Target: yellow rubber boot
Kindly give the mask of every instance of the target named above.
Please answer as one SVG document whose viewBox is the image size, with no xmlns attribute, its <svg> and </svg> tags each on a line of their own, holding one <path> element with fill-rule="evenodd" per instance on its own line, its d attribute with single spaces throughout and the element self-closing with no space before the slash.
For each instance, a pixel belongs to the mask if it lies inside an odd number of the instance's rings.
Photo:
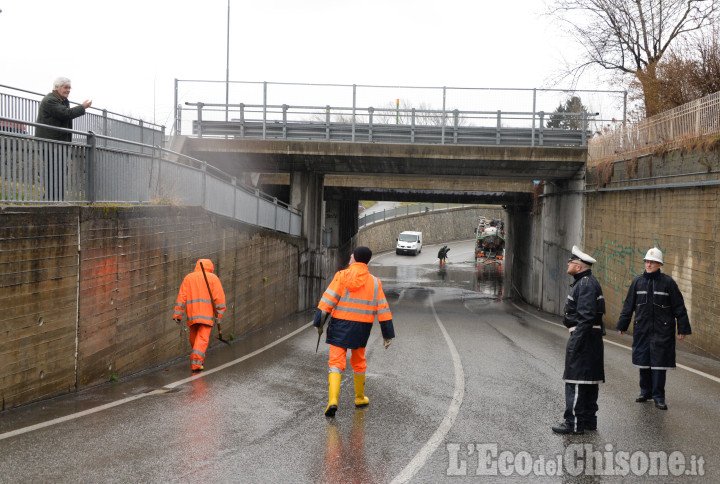
<svg viewBox="0 0 720 484">
<path fill-rule="evenodd" d="M 328 405 L 325 411 L 325 417 L 334 417 L 338 407 L 338 403 L 340 387 L 341 382 L 342 374 L 337 372 L 330 372 L 328 377 L 329 383 L 329 398 Z"/>
<path fill-rule="evenodd" d="M 356 408 L 360 408 L 369 405 L 369 398 L 364 395 L 365 385 L 365 374 L 360 374 L 354 373 L 355 399 L 355 404 Z"/>
</svg>

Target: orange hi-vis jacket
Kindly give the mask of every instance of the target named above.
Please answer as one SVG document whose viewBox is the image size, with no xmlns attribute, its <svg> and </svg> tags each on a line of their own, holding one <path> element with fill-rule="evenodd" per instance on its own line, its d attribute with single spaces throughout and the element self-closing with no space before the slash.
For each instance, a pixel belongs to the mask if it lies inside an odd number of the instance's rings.
<svg viewBox="0 0 720 484">
<path fill-rule="evenodd" d="M 319 327 L 322 310 L 332 315 L 327 329 L 326 343 L 345 348 L 356 349 L 366 346 L 375 317 L 380 322 L 383 338 L 387 339 L 394 338 L 394 328 L 392 322 L 392 315 L 379 279 L 370 274 L 366 264 L 357 262 L 352 264 L 346 269 L 336 273 L 331 283 L 325 291 L 318 305 L 315 318 L 314 325 Z"/>
<path fill-rule="evenodd" d="M 195 270 L 184 278 L 179 292 L 174 311 L 173 318 L 179 320 L 187 313 L 187 325 L 202 324 L 210 326 L 214 326 L 214 308 L 218 319 L 222 319 L 226 308 L 225 294 L 219 279 L 213 272 L 214 267 L 210 259 L 200 259 L 196 264 Z M 201 262 L 204 268 L 207 279 L 206 283 L 201 267 Z M 212 293 L 212 301 L 208 292 L 208 283 Z"/>
</svg>

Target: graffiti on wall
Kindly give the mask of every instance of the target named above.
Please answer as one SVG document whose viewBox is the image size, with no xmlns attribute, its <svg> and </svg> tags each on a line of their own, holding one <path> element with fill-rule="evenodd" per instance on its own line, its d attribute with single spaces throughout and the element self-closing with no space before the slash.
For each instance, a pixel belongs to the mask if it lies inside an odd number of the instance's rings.
<svg viewBox="0 0 720 484">
<path fill-rule="evenodd" d="M 626 245 L 615 240 L 607 240 L 599 247 L 595 248 L 591 256 L 597 260 L 597 264 L 593 269 L 593 273 L 600 283 L 605 292 L 614 292 L 621 295 L 621 305 L 624 301 L 632 279 L 644 272 L 643 258 L 650 247 L 645 245 L 641 246 Z M 665 251 L 660 244 L 656 234 L 653 245 L 665 253 Z"/>
</svg>

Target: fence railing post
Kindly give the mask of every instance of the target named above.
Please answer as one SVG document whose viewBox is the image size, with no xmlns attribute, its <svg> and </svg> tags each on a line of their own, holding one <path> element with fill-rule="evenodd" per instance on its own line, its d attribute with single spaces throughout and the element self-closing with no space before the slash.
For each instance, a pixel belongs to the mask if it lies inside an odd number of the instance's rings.
<svg viewBox="0 0 720 484">
<path fill-rule="evenodd" d="M 459 111 L 460 110 L 456 109 L 453 112 L 454 124 L 453 141 L 454 145 L 458 143 L 458 135 L 459 115 Z"/>
<path fill-rule="evenodd" d="M 443 86 L 442 93 L 443 100 L 442 105 L 442 116 L 441 139 L 441 144 L 445 145 L 445 138 L 446 116 L 446 88 L 447 87 Z"/>
<path fill-rule="evenodd" d="M 416 109 L 413 107 L 411 111 L 411 143 L 415 143 L 415 125 Z"/>
<path fill-rule="evenodd" d="M 262 139 L 264 140 L 266 139 L 267 117 L 267 81 L 263 81 L 263 110 L 262 133 Z"/>
<path fill-rule="evenodd" d="M 245 105 L 244 103 L 240 103 L 240 137 L 244 139 L 245 133 L 245 113 L 244 111 Z"/>
<path fill-rule="evenodd" d="M 202 109 L 204 105 L 201 101 L 197 105 L 197 119 L 198 133 L 198 137 L 202 138 Z"/>
<path fill-rule="evenodd" d="M 374 108 L 369 106 L 368 111 L 369 115 L 368 134 L 368 141 L 372 143 L 373 125 L 373 118 Z"/>
<path fill-rule="evenodd" d="M 356 86 L 357 85 L 353 84 L 353 88 L 352 113 L 352 120 L 351 137 L 351 141 L 355 143 L 356 121 Z"/>
<path fill-rule="evenodd" d="M 103 109 L 102 114 L 103 121 L 102 134 L 105 136 L 109 136 L 108 133 L 108 113 L 106 109 Z M 103 140 L 103 146 L 107 146 L 107 140 Z"/>
<path fill-rule="evenodd" d="M 288 105 L 283 103 L 282 108 L 282 114 L 283 130 L 282 128 L 283 139 L 287 139 L 287 117 Z"/>
<path fill-rule="evenodd" d="M 536 88 L 533 88 L 533 99 L 532 118 L 531 141 L 531 146 L 535 147 L 535 137 L 536 115 Z"/>
<path fill-rule="evenodd" d="M 330 139 L 330 105 L 326 105 L 326 121 L 325 119 L 326 125 L 326 135 L 325 139 L 329 141 Z"/>
<path fill-rule="evenodd" d="M 89 131 L 87 141 L 88 146 L 87 153 L 87 168 L 86 166 L 87 179 L 86 183 L 87 189 L 86 197 L 88 202 L 94 202 L 97 200 L 95 182 L 95 171 L 96 149 L 97 140 L 95 134 L 91 131 Z"/>
<path fill-rule="evenodd" d="M 497 113 L 496 137 L 496 145 L 500 145 L 501 143 L 501 133 L 500 135 L 501 127 L 501 110 L 498 110 Z"/>
</svg>

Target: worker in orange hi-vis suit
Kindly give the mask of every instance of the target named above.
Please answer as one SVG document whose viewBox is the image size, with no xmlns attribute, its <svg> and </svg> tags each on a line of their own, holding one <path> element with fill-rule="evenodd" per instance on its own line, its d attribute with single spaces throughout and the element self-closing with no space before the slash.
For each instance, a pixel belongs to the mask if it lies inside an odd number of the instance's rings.
<svg viewBox="0 0 720 484">
<path fill-rule="evenodd" d="M 389 346 L 395 336 L 391 312 L 380 281 L 370 274 L 367 266 L 372 256 L 372 252 L 368 247 L 358 246 L 350 257 L 350 264 L 348 268 L 337 272 L 319 302 L 313 324 L 317 328 L 318 334 L 322 334 L 325 321 L 330 315 L 330 322 L 327 329 L 326 342 L 330 345 L 329 364 L 329 401 L 324 415 L 333 418 L 337 410 L 342 373 L 346 368 L 347 349 L 351 350 L 351 365 L 354 371 L 355 399 L 355 408 L 366 407 L 369 403 L 369 398 L 364 394 L 366 365 L 365 348 L 376 316 L 380 323 L 385 349 Z"/>
<path fill-rule="evenodd" d="M 216 318 L 222 320 L 226 307 L 225 294 L 219 279 L 213 272 L 214 267 L 210 259 L 199 259 L 196 264 L 195 270 L 185 277 L 180 288 L 173 315 L 173 320 L 179 325 L 184 314 L 187 314 L 187 324 L 189 328 L 189 338 L 192 348 L 190 358 L 191 368 L 193 372 L 203 371 L 204 367 L 205 353 L 209 344 L 211 331 Z"/>
</svg>

